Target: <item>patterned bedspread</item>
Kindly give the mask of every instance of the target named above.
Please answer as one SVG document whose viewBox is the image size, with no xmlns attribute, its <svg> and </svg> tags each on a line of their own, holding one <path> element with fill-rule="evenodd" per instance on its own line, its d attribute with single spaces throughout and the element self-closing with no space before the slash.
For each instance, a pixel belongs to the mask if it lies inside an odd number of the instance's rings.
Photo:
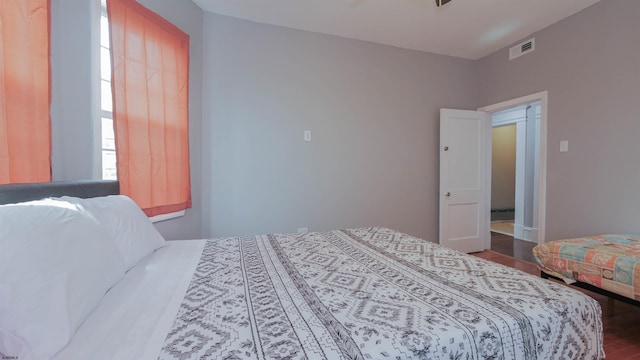
<svg viewBox="0 0 640 360">
<path fill-rule="evenodd" d="M 632 299 L 640 300 L 640 235 L 620 234 L 622 235 L 603 235 L 554 241 L 536 246 L 533 250 L 539 269 L 549 274 L 564 279 L 568 282 L 575 281 L 581 281 Z"/>
<path fill-rule="evenodd" d="M 596 301 L 570 288 L 385 228 L 367 228 L 297 235 L 270 235 L 242 238 L 227 238 L 208 241 L 159 358 L 164 359 L 603 359 L 601 311 Z"/>
</svg>

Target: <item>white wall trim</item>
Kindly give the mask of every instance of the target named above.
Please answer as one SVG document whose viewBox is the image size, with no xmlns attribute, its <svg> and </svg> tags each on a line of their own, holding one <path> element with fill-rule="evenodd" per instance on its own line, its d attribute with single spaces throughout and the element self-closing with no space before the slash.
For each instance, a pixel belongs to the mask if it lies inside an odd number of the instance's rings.
<svg viewBox="0 0 640 360">
<path fill-rule="evenodd" d="M 525 122 L 527 120 L 525 115 L 525 117 L 521 117 L 503 120 L 492 120 L 492 127 L 497 127 Z"/>
<path fill-rule="evenodd" d="M 519 106 L 515 108 L 510 108 L 504 111 L 499 111 L 499 114 L 495 112 L 491 118 L 492 126 L 494 127 L 513 124 L 520 122 L 525 122 L 527 119 L 525 106 Z"/>
<path fill-rule="evenodd" d="M 493 113 L 510 108 L 535 102 L 540 102 L 540 133 L 538 138 L 539 150 L 539 162 L 538 183 L 539 187 L 538 198 L 538 224 L 537 243 L 541 244 L 545 242 L 546 204 L 547 147 L 547 123 L 548 101 L 548 91 L 544 91 L 506 101 L 481 107 L 477 111 Z M 489 146 L 486 163 L 491 167 L 491 150 Z M 486 184 L 487 192 L 490 197 L 490 181 Z"/>
<path fill-rule="evenodd" d="M 536 228 L 526 227 L 527 226 L 523 227 L 523 233 L 524 235 L 522 239 L 526 241 L 532 242 L 536 243 L 538 239 L 539 233 L 537 229 Z"/>
<path fill-rule="evenodd" d="M 485 242 L 485 249 L 490 249 L 491 247 L 490 225 L 491 217 L 491 203 L 492 193 L 491 195 L 492 157 L 493 128 L 491 125 L 491 117 L 487 115 L 487 122 L 490 124 L 487 127 L 485 139 L 486 143 L 485 158 L 485 169 L 487 169 L 484 174 L 485 199 L 484 200 L 485 207 L 484 211 L 486 212 L 488 217 L 485 217 L 485 228 L 482 229 L 486 231 Z"/>
<path fill-rule="evenodd" d="M 524 239 L 524 229 L 523 231 L 524 221 L 525 195 L 525 173 L 526 151 L 526 122 L 522 121 L 516 122 L 516 158 L 515 191 L 515 202 L 514 237 L 518 239 Z"/>
<path fill-rule="evenodd" d="M 185 210 L 180 210 L 180 211 L 164 214 L 160 214 L 155 216 L 149 217 L 150 221 L 154 223 L 171 219 L 183 216 L 185 215 Z"/>
</svg>

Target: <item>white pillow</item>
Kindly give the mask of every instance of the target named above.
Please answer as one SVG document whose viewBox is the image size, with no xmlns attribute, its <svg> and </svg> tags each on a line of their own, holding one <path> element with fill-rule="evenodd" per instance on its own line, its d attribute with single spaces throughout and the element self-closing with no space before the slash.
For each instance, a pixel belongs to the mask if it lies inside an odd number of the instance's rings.
<svg viewBox="0 0 640 360">
<path fill-rule="evenodd" d="M 70 203 L 52 199 L 46 199 L 17 204 L 0 205 L 0 352 L 6 357 L 15 357 L 21 360 L 51 358 L 66 345 L 82 322 L 96 306 L 107 290 L 124 276 L 125 268 L 120 255 L 103 226 Z"/>
<path fill-rule="evenodd" d="M 127 270 L 136 265 L 140 260 L 159 248 L 165 245 L 165 240 L 134 201 L 125 195 L 111 195 L 109 196 L 84 199 L 69 197 L 64 197 L 60 199 L 79 205 L 83 208 L 105 227 L 113 239 L 124 260 Z"/>
</svg>

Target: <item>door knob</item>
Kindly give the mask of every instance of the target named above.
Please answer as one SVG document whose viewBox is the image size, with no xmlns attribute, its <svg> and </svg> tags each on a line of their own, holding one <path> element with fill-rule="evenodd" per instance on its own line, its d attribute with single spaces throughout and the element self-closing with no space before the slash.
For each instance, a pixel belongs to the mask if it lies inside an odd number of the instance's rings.
<svg viewBox="0 0 640 360">
<path fill-rule="evenodd" d="M 449 149 L 449 147 L 448 146 L 444 146 L 443 150 L 446 151 L 450 150 Z"/>
<path fill-rule="evenodd" d="M 446 194 L 447 197 L 450 197 L 451 195 L 450 191 L 449 193 L 448 191 Z"/>
</svg>

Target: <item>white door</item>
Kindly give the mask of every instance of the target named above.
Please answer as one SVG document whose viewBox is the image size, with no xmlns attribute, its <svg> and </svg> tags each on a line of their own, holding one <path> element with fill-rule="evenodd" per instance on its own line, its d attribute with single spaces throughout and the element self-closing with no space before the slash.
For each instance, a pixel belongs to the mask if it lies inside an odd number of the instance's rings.
<svg viewBox="0 0 640 360">
<path fill-rule="evenodd" d="M 486 192 L 487 171 L 485 166 L 488 142 L 487 135 L 491 125 L 489 113 L 463 110 L 441 109 L 440 114 L 440 205 L 439 240 L 440 244 L 466 253 L 486 250 L 489 234 L 489 222 L 488 215 L 490 211 L 489 196 Z"/>
</svg>

